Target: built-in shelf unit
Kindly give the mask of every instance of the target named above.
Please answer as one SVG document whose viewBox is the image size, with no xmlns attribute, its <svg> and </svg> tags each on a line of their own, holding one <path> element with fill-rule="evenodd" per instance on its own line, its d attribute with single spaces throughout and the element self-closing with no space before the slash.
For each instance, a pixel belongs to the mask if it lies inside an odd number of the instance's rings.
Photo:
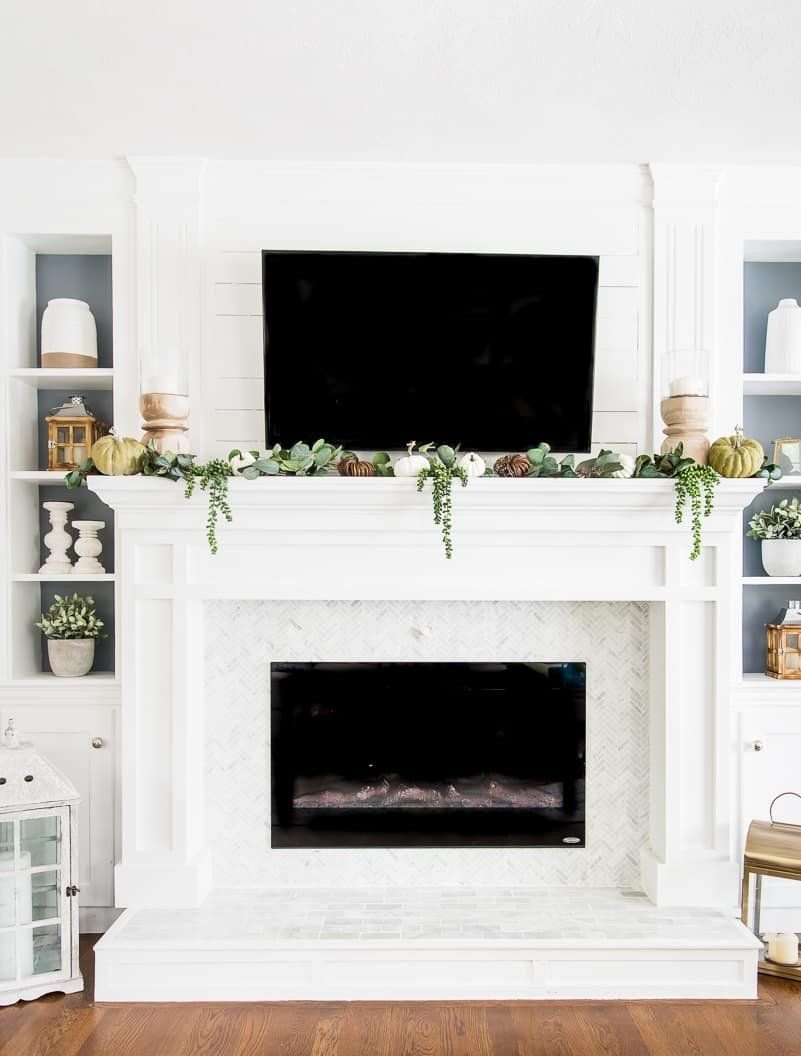
<svg viewBox="0 0 801 1056">
<path fill-rule="evenodd" d="M 96 643 L 95 669 L 91 678 L 81 683 L 87 693 L 114 682 L 116 665 L 115 618 L 114 513 L 86 488 L 67 490 L 63 472 L 47 471 L 46 413 L 70 394 L 84 395 L 97 416 L 111 425 L 116 415 L 114 328 L 115 296 L 112 280 L 112 236 L 71 236 L 63 234 L 3 237 L 3 298 L 7 307 L 7 322 L 1 333 L 4 408 L 1 444 L 6 505 L 2 628 L 5 640 L 0 681 L 12 686 L 37 685 L 43 694 L 61 692 L 64 681 L 49 673 L 46 645 L 34 623 L 58 593 L 92 594 L 109 635 Z M 39 340 L 42 314 L 49 299 L 68 296 L 89 302 L 98 330 L 98 367 L 85 369 L 41 369 Z M 48 554 L 42 540 L 50 525 L 41 503 L 49 500 L 75 503 L 68 520 L 91 519 L 104 520 L 102 562 L 107 572 L 102 575 L 43 575 L 38 572 Z"/>
<path fill-rule="evenodd" d="M 801 302 L 801 242 L 746 243 L 744 249 L 743 294 L 743 424 L 746 435 L 760 440 L 768 457 L 772 459 L 775 440 L 781 437 L 801 437 L 801 375 L 764 373 L 765 342 L 768 314 L 782 298 L 794 298 Z M 764 624 L 773 620 L 788 599 L 801 597 L 801 577 L 768 577 L 761 562 L 759 541 L 745 537 L 743 551 L 743 681 L 746 688 L 758 690 L 774 688 L 778 691 L 801 692 L 801 686 L 798 682 L 777 680 L 764 674 L 765 648 Z M 801 497 L 801 476 L 789 475 L 772 484 L 744 512 L 744 532 L 753 514 L 795 494 Z"/>
</svg>

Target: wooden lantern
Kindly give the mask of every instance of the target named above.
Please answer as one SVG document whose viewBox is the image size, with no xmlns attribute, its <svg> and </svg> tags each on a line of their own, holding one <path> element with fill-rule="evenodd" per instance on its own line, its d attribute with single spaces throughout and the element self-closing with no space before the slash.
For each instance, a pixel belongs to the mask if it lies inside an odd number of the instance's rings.
<svg viewBox="0 0 801 1056">
<path fill-rule="evenodd" d="M 89 457 L 92 446 L 97 439 L 108 432 L 107 426 L 97 418 L 86 404 L 83 396 L 72 396 L 59 407 L 53 409 L 45 419 L 48 427 L 48 470 L 69 470 L 76 468 Z"/>
<path fill-rule="evenodd" d="M 801 624 L 766 624 L 767 647 L 766 674 L 777 679 L 801 679 Z"/>
<path fill-rule="evenodd" d="M 792 791 L 775 797 L 770 806 L 769 821 L 754 820 L 750 824 L 745 844 L 741 904 L 741 921 L 760 938 L 764 938 L 767 943 L 771 936 L 764 933 L 762 927 L 763 905 L 763 877 L 774 877 L 801 882 L 801 825 L 778 822 L 773 819 L 773 809 L 777 800 L 787 795 L 799 796 Z M 801 960 L 792 963 L 788 960 L 771 960 L 767 948 L 760 952 L 759 972 L 779 976 L 801 982 Z"/>
</svg>

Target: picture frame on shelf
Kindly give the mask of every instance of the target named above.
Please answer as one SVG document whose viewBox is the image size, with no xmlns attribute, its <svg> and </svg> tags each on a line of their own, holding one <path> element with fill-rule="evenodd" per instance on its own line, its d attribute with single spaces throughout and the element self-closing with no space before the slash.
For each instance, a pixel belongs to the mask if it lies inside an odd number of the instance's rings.
<svg viewBox="0 0 801 1056">
<path fill-rule="evenodd" d="M 801 475 L 801 438 L 784 437 L 774 441 L 773 463 L 781 468 L 784 474 L 794 476 Z"/>
</svg>

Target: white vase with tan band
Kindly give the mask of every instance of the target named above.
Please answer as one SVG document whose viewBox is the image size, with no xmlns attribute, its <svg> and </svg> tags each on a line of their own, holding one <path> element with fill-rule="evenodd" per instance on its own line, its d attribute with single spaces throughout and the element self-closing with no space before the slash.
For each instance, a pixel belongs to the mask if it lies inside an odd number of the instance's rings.
<svg viewBox="0 0 801 1056">
<path fill-rule="evenodd" d="M 87 302 L 68 298 L 57 298 L 49 301 L 43 313 L 41 329 L 41 366 L 45 368 L 96 368 L 98 364 L 97 333 L 95 319 Z"/>
</svg>

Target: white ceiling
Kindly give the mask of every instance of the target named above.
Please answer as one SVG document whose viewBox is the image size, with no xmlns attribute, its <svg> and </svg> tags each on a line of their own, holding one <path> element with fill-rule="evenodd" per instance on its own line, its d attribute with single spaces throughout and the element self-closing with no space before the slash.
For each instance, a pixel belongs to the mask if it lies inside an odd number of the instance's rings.
<svg viewBox="0 0 801 1056">
<path fill-rule="evenodd" d="M 2 0 L 0 7 L 0 154 L 111 157 L 127 154 L 192 154 L 212 157 L 333 160 L 376 159 L 487 161 L 801 161 L 800 87 L 801 4 L 796 0 L 125 0 Z"/>
</svg>

